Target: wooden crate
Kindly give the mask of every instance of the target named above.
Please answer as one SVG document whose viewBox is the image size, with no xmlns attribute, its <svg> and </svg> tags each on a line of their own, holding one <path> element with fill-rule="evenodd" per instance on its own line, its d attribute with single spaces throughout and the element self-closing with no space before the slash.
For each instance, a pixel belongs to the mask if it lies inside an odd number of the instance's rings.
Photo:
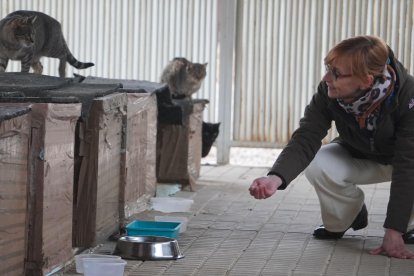
<svg viewBox="0 0 414 276">
<path fill-rule="evenodd" d="M 76 196 L 74 205 L 74 234 L 73 241 L 75 247 L 89 247 L 105 241 L 109 236 L 119 230 L 119 204 L 121 173 L 121 163 L 123 131 L 123 119 L 125 115 L 126 99 L 124 93 L 116 93 L 97 98 L 92 101 L 86 121 L 79 123 L 78 128 L 76 152 L 79 166 L 79 170 L 75 175 L 75 192 Z"/>
<path fill-rule="evenodd" d="M 30 173 L 30 177 L 33 181 L 30 185 L 30 195 L 29 212 L 30 216 L 27 267 L 30 275 L 37 275 L 40 269 L 43 275 L 70 261 L 73 256 L 72 245 L 73 184 L 75 128 L 81 112 L 81 103 L 75 103 L 69 104 L 37 103 L 32 105 L 32 130 L 31 151 L 29 156 L 33 170 Z"/>
<path fill-rule="evenodd" d="M 121 159 L 121 178 L 120 201 L 120 227 L 124 227 L 128 217 L 133 214 L 141 212 L 148 208 L 149 199 L 155 195 L 156 187 L 156 150 L 157 128 L 157 100 L 156 93 L 159 88 L 164 87 L 161 84 L 152 82 L 135 80 L 99 78 L 95 77 L 86 77 L 85 83 L 107 84 L 114 83 L 119 83 L 123 87 L 118 91 L 125 94 L 127 101 L 126 112 L 124 120 L 124 132 Z"/>
<path fill-rule="evenodd" d="M 81 103 L 39 103 L 43 100 L 38 97 L 38 102 L 29 104 L 31 108 L 30 117 L 30 134 L 28 156 L 28 214 L 27 245 L 25 268 L 25 275 L 44 275 L 57 269 L 73 258 L 72 243 L 72 231 L 74 156 L 75 128 L 81 112 Z M 15 106 L 27 106 L 27 99 L 21 98 L 22 103 L 0 103 L 0 107 Z"/>
<path fill-rule="evenodd" d="M 127 107 L 125 153 L 123 157 L 124 169 L 124 186 L 121 190 L 120 204 L 120 219 L 124 220 L 134 214 L 144 211 L 148 207 L 149 199 L 155 195 L 156 187 L 156 175 L 155 171 L 156 163 L 156 148 L 157 126 L 157 103 L 155 94 L 147 93 L 127 93 Z M 125 226 L 123 221 L 122 226 Z"/>
<path fill-rule="evenodd" d="M 29 153 L 30 167 L 29 176 L 30 182 L 29 207 L 30 221 L 26 268 L 28 275 L 43 275 L 57 269 L 73 257 L 73 245 L 83 247 L 91 246 L 105 239 L 119 227 L 119 193 L 121 138 L 122 119 L 125 113 L 125 95 L 114 93 L 120 85 L 92 85 L 79 83 L 73 80 L 28 74 L 0 74 L 0 91 L 4 97 L 0 97 L 0 102 L 13 101 L 32 102 L 31 131 L 31 140 Z M 63 102 L 78 102 L 75 104 L 56 104 Z M 76 105 L 76 112 L 72 109 Z"/>
<path fill-rule="evenodd" d="M 199 176 L 201 159 L 202 138 L 201 134 L 203 117 L 203 111 L 207 102 L 206 100 L 195 100 L 191 101 L 185 100 L 174 100 L 175 103 L 183 106 L 183 124 L 158 123 L 157 148 L 157 181 L 164 183 L 179 183 L 183 185 L 183 189 L 193 190 L 196 181 Z"/>
<path fill-rule="evenodd" d="M 24 275 L 24 262 L 26 253 L 27 231 L 26 225 L 28 216 L 27 211 L 28 167 L 28 146 L 30 134 L 30 116 L 26 113 L 30 112 L 30 107 L 0 107 L 0 184 L 0 231 L 2 234 L 0 236 L 0 275 Z"/>
</svg>

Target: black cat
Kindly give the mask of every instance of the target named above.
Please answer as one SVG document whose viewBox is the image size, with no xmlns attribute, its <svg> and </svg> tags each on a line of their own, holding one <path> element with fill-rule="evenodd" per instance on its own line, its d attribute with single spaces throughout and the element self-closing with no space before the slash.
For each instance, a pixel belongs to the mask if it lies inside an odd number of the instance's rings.
<svg viewBox="0 0 414 276">
<path fill-rule="evenodd" d="M 220 123 L 208 123 L 203 121 L 202 126 L 202 157 L 206 157 L 208 154 L 214 142 L 218 136 L 219 134 L 219 129 Z"/>
</svg>

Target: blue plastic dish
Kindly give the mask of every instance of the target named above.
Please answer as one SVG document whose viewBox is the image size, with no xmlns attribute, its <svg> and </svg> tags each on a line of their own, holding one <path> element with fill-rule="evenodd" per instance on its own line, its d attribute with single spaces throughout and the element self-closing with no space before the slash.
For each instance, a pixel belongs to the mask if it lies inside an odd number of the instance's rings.
<svg viewBox="0 0 414 276">
<path fill-rule="evenodd" d="M 127 236 L 161 236 L 165 237 L 176 238 L 178 235 L 181 224 L 180 222 L 174 222 L 152 221 L 134 220 L 126 226 Z"/>
</svg>

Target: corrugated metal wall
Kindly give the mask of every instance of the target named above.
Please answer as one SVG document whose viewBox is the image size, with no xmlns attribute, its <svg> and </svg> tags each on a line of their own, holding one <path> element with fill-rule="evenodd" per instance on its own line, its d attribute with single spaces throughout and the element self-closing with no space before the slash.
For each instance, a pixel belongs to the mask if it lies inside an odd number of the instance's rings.
<svg viewBox="0 0 414 276">
<path fill-rule="evenodd" d="M 233 114 L 232 124 L 220 126 L 232 130 L 230 135 L 219 139 L 230 139 L 230 146 L 254 146 L 263 147 L 284 145 L 295 128 L 324 71 L 322 61 L 329 48 L 344 38 L 360 34 L 373 34 L 381 36 L 395 51 L 396 56 L 403 61 L 412 74 L 414 70 L 414 57 L 413 0 L 237 0 L 236 31 L 232 35 L 236 36 L 235 51 L 234 93 L 231 105 L 233 110 L 225 111 Z M 218 110 L 219 101 L 223 101 L 224 97 L 220 97 L 217 86 L 220 64 L 218 60 L 218 35 L 217 12 L 222 0 L 6 0 L 1 0 L 0 16 L 3 17 L 10 12 L 19 9 L 39 10 L 51 15 L 60 21 L 70 49 L 79 60 L 95 62 L 96 66 L 88 69 L 74 71 L 79 74 L 113 78 L 121 78 L 157 81 L 163 68 L 169 60 L 176 56 L 184 56 L 196 62 L 209 62 L 207 78 L 196 97 L 211 100 L 204 114 L 205 121 L 217 121 L 219 117 Z M 57 76 L 57 61 L 44 58 L 45 73 Z M 20 71 L 20 65 L 13 62 L 8 70 Z M 68 75 L 74 72 L 73 68 L 68 65 Z"/>
<path fill-rule="evenodd" d="M 67 0 L 0 0 L 0 13 L 1 19 L 12 11 L 23 9 L 41 11 L 55 18 L 60 22 L 69 48 L 77 59 L 84 62 L 94 62 L 96 66 L 83 70 L 75 69 L 68 64 L 67 69 L 67 76 L 72 76 L 73 72 L 83 75 L 91 75 L 101 77 L 145 80 L 158 82 L 162 70 L 169 60 L 177 56 L 183 56 L 195 62 L 208 62 L 208 70 L 206 79 L 196 97 L 210 99 L 211 103 L 207 108 L 205 115 L 206 120 L 213 120 L 217 118 L 216 95 L 216 51 L 217 39 L 216 10 L 217 0 Z M 58 76 L 58 62 L 54 59 L 44 58 L 42 62 L 44 66 L 44 74 Z M 7 71 L 20 71 L 20 63 L 11 62 Z"/>
<path fill-rule="evenodd" d="M 394 50 L 397 57 L 404 63 L 412 74 L 414 70 L 414 32 L 413 23 L 414 9 L 412 0 L 255 0 L 241 0 L 238 7 L 237 26 L 236 60 L 235 103 L 232 145 L 257 146 L 261 147 L 282 145 L 286 143 L 297 126 L 306 106 L 324 73 L 323 58 L 331 47 L 342 39 L 361 34 L 373 34 L 382 37 Z M 332 132 L 328 140 L 337 133 Z"/>
</svg>

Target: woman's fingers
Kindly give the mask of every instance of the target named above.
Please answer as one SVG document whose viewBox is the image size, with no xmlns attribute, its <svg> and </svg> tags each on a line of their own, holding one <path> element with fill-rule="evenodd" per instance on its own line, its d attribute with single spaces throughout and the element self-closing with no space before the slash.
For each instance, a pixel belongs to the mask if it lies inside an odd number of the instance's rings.
<svg viewBox="0 0 414 276">
<path fill-rule="evenodd" d="M 278 186 L 279 186 L 277 182 L 275 180 L 271 179 L 268 177 L 260 177 L 262 178 L 255 179 L 249 188 L 249 193 L 257 199 L 265 199 L 271 196 L 275 193 Z"/>
<path fill-rule="evenodd" d="M 370 251 L 369 253 L 373 255 L 378 255 L 382 253 L 383 252 L 385 251 L 383 250 L 382 246 L 379 247 Z"/>
<path fill-rule="evenodd" d="M 255 198 L 257 199 L 261 199 L 265 198 L 264 193 L 264 189 L 263 191 L 264 185 L 260 182 L 263 181 L 262 178 L 260 178 L 255 180 L 254 180 L 249 189 L 250 194 Z"/>
<path fill-rule="evenodd" d="M 395 251 L 387 252 L 382 246 L 380 247 L 379 247 L 368 252 L 373 255 L 384 255 L 390 257 L 402 259 L 414 259 L 414 253 L 408 250 L 398 251 L 393 250 Z"/>
</svg>

